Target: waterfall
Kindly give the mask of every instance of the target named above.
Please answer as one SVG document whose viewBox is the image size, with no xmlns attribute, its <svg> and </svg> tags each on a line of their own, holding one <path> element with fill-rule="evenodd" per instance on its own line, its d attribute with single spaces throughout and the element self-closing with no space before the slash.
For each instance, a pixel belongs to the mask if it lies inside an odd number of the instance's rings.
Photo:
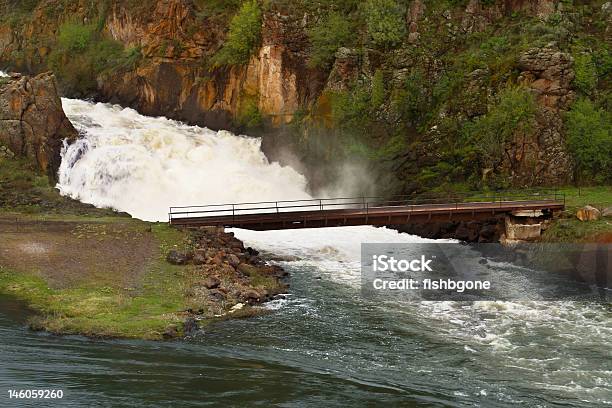
<svg viewBox="0 0 612 408">
<path fill-rule="evenodd" d="M 261 150 L 261 139 L 235 135 L 227 131 L 214 131 L 161 117 L 155 118 L 140 115 L 135 110 L 111 105 L 63 98 L 64 111 L 83 137 L 63 149 L 58 186 L 62 194 L 99 207 L 107 207 L 126 212 L 137 218 L 149 221 L 166 221 L 169 206 L 201 205 L 205 204 L 311 198 L 306 191 L 307 180 L 292 168 L 269 162 Z"/>
</svg>

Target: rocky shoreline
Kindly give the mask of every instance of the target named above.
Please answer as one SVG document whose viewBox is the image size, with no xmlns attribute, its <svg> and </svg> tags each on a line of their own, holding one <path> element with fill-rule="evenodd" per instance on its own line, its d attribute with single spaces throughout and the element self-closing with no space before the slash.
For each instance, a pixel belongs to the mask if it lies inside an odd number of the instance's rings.
<svg viewBox="0 0 612 408">
<path fill-rule="evenodd" d="M 185 318 L 184 332 L 187 336 L 197 330 L 199 321 L 209 319 L 222 319 L 230 317 L 243 317 L 261 314 L 265 310 L 252 308 L 266 302 L 284 298 L 283 294 L 289 287 L 287 280 L 289 273 L 279 266 L 269 264 L 260 256 L 258 251 L 250 247 L 245 247 L 243 242 L 235 237 L 232 232 L 225 232 L 223 228 L 203 227 L 189 230 L 190 240 L 188 247 L 184 250 L 172 249 L 167 252 L 166 261 L 174 265 L 190 267 L 195 280 L 191 286 L 186 289 L 186 296 L 194 303 L 203 306 L 196 310 L 190 308 L 184 312 Z M 171 338 L 179 335 L 176 325 L 170 325 L 164 333 L 164 338 Z"/>
</svg>

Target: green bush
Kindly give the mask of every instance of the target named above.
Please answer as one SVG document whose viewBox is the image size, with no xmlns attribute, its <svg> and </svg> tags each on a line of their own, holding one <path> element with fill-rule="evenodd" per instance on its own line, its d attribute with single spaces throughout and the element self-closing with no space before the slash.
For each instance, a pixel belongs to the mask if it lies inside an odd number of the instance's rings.
<svg viewBox="0 0 612 408">
<path fill-rule="evenodd" d="M 574 63 L 575 75 L 574 84 L 579 90 L 588 95 L 594 90 L 597 84 L 597 68 L 590 53 L 580 53 L 574 56 Z"/>
<path fill-rule="evenodd" d="M 351 37 L 352 33 L 350 24 L 345 17 L 335 12 L 331 12 L 308 31 L 309 36 L 312 46 L 311 65 L 314 67 L 321 67 L 329 65 L 332 62 L 336 52 L 339 48 L 347 43 Z"/>
<path fill-rule="evenodd" d="M 96 32 L 96 26 L 92 24 L 88 25 L 84 25 L 76 23 L 63 23 L 59 30 L 58 42 L 61 48 L 69 51 L 78 52 L 83 52 L 88 48 Z"/>
<path fill-rule="evenodd" d="M 366 127 L 369 122 L 370 114 L 371 96 L 369 87 L 362 84 L 356 84 L 351 91 L 344 91 L 330 92 L 330 96 L 332 111 L 332 119 L 336 126 L 341 129 L 359 133 L 366 132 Z"/>
<path fill-rule="evenodd" d="M 431 109 L 431 105 L 432 101 L 428 93 L 428 89 L 422 85 L 427 83 L 422 71 L 415 68 L 405 80 L 403 86 L 394 92 L 392 98 L 392 106 L 400 115 L 403 122 L 415 127 L 422 123 L 425 119 L 427 114 Z M 444 84 L 440 80 L 438 84 Z"/>
<path fill-rule="evenodd" d="M 463 130 L 467 143 L 474 146 L 480 154 L 485 166 L 495 169 L 503 159 L 504 145 L 516 135 L 528 133 L 532 128 L 535 121 L 536 105 L 533 95 L 526 89 L 519 87 L 509 87 L 502 91 L 498 97 L 495 105 L 490 109 L 488 113 L 465 124 Z"/>
<path fill-rule="evenodd" d="M 379 108 L 386 100 L 386 92 L 384 80 L 384 75 L 383 71 L 379 69 L 380 70 L 376 70 L 375 74 L 372 80 L 371 103 L 372 108 L 375 109 Z"/>
<path fill-rule="evenodd" d="M 385 48 L 390 48 L 395 46 L 402 42 L 406 32 L 406 27 L 404 19 L 405 9 L 393 0 L 367 0 L 365 4 L 365 18 L 369 35 L 375 45 Z"/>
<path fill-rule="evenodd" d="M 236 120 L 239 125 L 247 129 L 253 129 L 258 127 L 263 124 L 263 117 L 260 111 L 259 112 L 257 97 L 253 97 L 249 98 L 247 97 L 243 105 L 239 111 Z"/>
<path fill-rule="evenodd" d="M 571 110 L 564 116 L 568 146 L 573 155 L 576 168 L 576 177 L 578 181 L 593 181 L 599 183 L 612 181 L 612 114 L 602 109 L 597 109 L 589 99 L 581 98 L 575 102 Z"/>
<path fill-rule="evenodd" d="M 239 11 L 231 20 L 227 39 L 224 45 L 213 58 L 213 64 L 216 66 L 246 64 L 253 53 L 259 44 L 261 39 L 261 24 L 262 14 L 257 0 L 247 0 L 242 5 Z"/>
</svg>

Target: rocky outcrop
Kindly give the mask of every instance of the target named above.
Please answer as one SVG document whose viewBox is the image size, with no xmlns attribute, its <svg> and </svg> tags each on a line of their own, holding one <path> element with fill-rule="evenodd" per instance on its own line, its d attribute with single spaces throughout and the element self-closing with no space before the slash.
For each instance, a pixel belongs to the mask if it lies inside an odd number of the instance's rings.
<svg viewBox="0 0 612 408">
<path fill-rule="evenodd" d="M 62 144 L 65 139 L 70 141 L 76 139 L 78 133 L 64 114 L 56 83 L 55 77 L 47 72 L 32 78 L 27 76 L 15 75 L 8 78 L 0 78 L 0 124 L 0 144 L 8 148 L 14 155 L 27 158 L 37 165 L 40 171 L 48 176 L 51 181 L 55 181 L 61 160 L 60 155 Z"/>
<path fill-rule="evenodd" d="M 518 62 L 518 68 L 522 71 L 517 81 L 527 87 L 534 93 L 538 106 L 535 125 L 531 132 L 517 136 L 507 147 L 507 156 L 503 166 L 515 185 L 555 185 L 564 184 L 572 180 L 573 166 L 571 156 L 567 149 L 564 136 L 562 115 L 571 105 L 575 98 L 575 93 L 572 89 L 572 82 L 574 78 L 573 60 L 570 55 L 557 49 L 553 44 L 547 47 L 530 49 L 521 55 Z"/>
</svg>

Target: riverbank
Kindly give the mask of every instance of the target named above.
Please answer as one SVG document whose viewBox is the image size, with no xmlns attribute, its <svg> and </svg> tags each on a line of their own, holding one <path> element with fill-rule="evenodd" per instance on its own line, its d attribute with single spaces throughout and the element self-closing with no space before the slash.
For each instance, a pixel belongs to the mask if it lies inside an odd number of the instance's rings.
<svg viewBox="0 0 612 408">
<path fill-rule="evenodd" d="M 252 307 L 285 290 L 283 271 L 266 265 L 253 249 L 246 248 L 230 234 L 215 230 L 183 231 L 172 228 L 164 223 L 150 223 L 133 219 L 123 214 L 101 209 L 60 196 L 43 175 L 39 177 L 26 161 L 4 158 L 0 161 L 0 293 L 10 294 L 23 301 L 38 314 L 28 321 L 31 328 L 59 334 L 81 334 L 93 337 L 112 337 L 157 339 L 178 337 L 216 320 L 262 313 L 261 309 Z"/>
<path fill-rule="evenodd" d="M 568 187 L 559 189 L 559 192 L 565 194 L 566 204 L 566 210 L 561 216 L 555 219 L 543 233 L 541 240 L 545 242 L 559 242 L 563 243 L 588 242 L 608 243 L 612 242 L 612 215 L 609 210 L 612 206 L 612 186 L 594 186 L 592 187 Z M 586 206 L 591 206 L 600 210 L 601 214 L 600 218 L 596 220 L 584 221 L 579 220 L 576 216 L 579 209 Z M 604 211 L 608 208 L 608 212 Z"/>
</svg>

